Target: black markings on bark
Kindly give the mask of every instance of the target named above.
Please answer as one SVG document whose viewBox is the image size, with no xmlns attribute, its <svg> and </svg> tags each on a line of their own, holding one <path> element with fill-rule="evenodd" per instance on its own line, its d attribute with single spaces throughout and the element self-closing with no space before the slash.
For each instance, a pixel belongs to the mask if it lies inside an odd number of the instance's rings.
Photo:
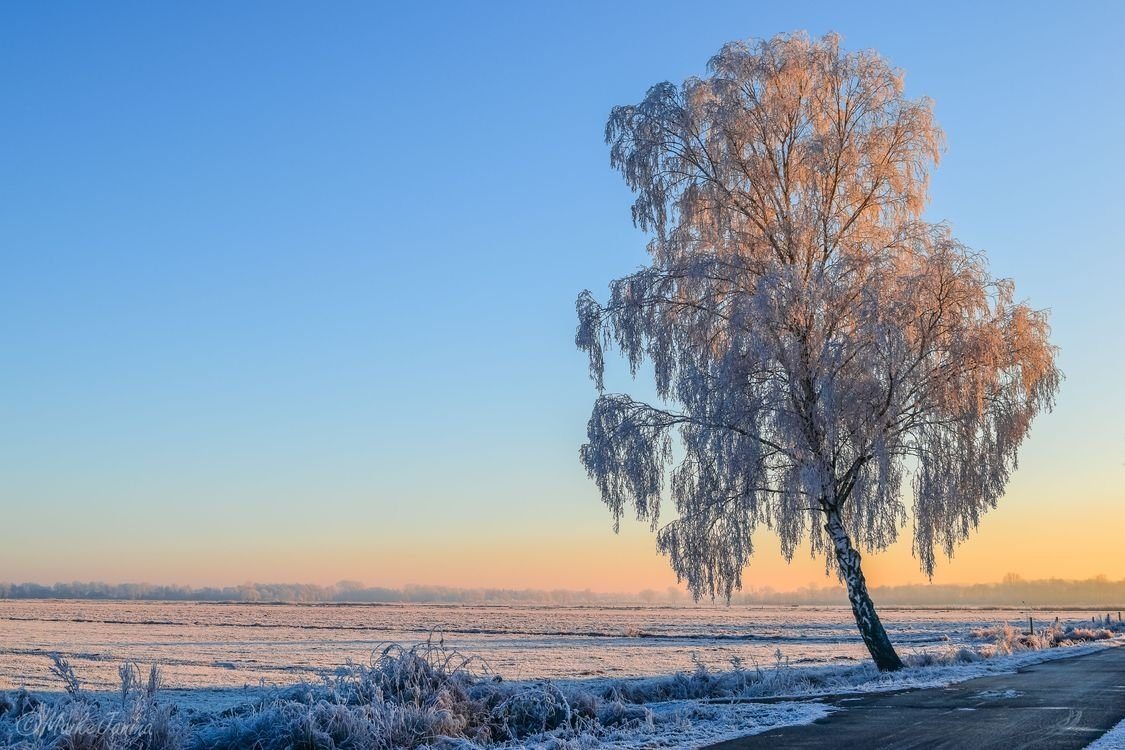
<svg viewBox="0 0 1125 750">
<path fill-rule="evenodd" d="M 862 637 L 879 671 L 897 671 L 905 666 L 897 654 L 883 626 L 868 592 L 861 566 L 860 554 L 852 545 L 842 523 L 838 510 L 830 508 L 827 512 L 826 529 L 832 539 L 839 568 L 846 583 L 848 595 L 856 622 Z"/>
</svg>

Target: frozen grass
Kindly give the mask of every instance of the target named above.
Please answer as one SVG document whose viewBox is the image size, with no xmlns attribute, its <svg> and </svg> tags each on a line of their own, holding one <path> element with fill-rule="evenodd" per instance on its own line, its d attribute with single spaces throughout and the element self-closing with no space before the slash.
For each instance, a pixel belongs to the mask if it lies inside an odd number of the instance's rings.
<svg viewBox="0 0 1125 750">
<path fill-rule="evenodd" d="M 114 699 L 95 700 L 83 691 L 79 680 L 66 660 L 54 655 L 52 670 L 64 684 L 65 696 L 54 700 L 41 699 L 23 690 L 11 695 L 0 695 L 0 747 L 24 750 L 47 748 L 54 750 L 172 750 L 185 747 L 189 729 L 171 705 L 159 703 L 160 673 L 157 667 L 151 667 L 146 681 L 141 681 L 138 667 L 128 662 L 119 668 L 120 688 Z"/>
<path fill-rule="evenodd" d="M 1086 750 L 1125 750 L 1125 720 L 1122 720 L 1109 731 L 1097 740 L 1088 746 Z"/>
<path fill-rule="evenodd" d="M 782 697 L 805 698 L 843 693 L 880 691 L 945 685 L 984 675 L 1010 671 L 1029 664 L 1089 652 L 1120 640 L 1125 633 L 1125 624 L 1107 621 L 1102 627 L 1053 626 L 1030 636 L 1007 624 L 974 630 L 972 635 L 981 642 L 973 646 L 903 653 L 906 669 L 892 673 L 881 673 L 870 662 L 852 666 L 790 667 L 779 650 L 775 656 L 775 663 L 765 667 L 758 665 L 747 666 L 736 660 L 729 672 L 711 672 L 699 665 L 693 673 L 679 673 L 670 677 L 576 683 L 590 685 L 602 682 L 604 695 L 632 703 L 643 703 L 658 700 L 696 700 L 774 698 Z"/>
<path fill-rule="evenodd" d="M 221 712 L 195 712 L 161 699 L 160 672 L 154 667 L 143 681 L 136 665 L 126 664 L 119 670 L 121 689 L 112 696 L 88 693 L 66 660 L 55 656 L 53 669 L 65 692 L 43 699 L 23 691 L 0 695 L 0 746 L 22 750 L 326 750 L 421 748 L 448 750 L 525 747 L 558 750 L 600 747 L 623 748 L 693 745 L 814 720 L 829 713 L 829 707 L 809 699 L 828 694 L 942 685 L 1054 658 L 1078 654 L 1118 642 L 1125 627 L 1113 622 L 1103 627 L 1051 627 L 1032 637 L 1006 625 L 974 632 L 982 642 L 975 647 L 906 654 L 907 670 L 881 675 L 871 666 L 793 668 L 779 652 L 771 665 L 748 665 L 735 661 L 729 671 L 712 672 L 699 662 L 693 671 L 653 679 L 508 682 L 495 675 L 479 660 L 461 655 L 433 639 L 408 648 L 392 644 L 376 652 L 370 664 L 350 664 L 318 684 L 298 684 L 285 689 L 266 691 L 255 701 Z"/>
<path fill-rule="evenodd" d="M 1056 623 L 1031 634 L 1026 634 L 1008 624 L 990 628 L 980 628 L 972 631 L 973 638 L 993 640 L 993 645 L 983 647 L 980 652 L 985 656 L 1005 655 L 1028 650 L 1039 650 L 1109 639 L 1121 634 L 1125 633 L 1125 623 L 1111 620 L 1108 616 L 1105 620 L 1099 623 L 1092 622 L 1090 627 Z"/>
</svg>

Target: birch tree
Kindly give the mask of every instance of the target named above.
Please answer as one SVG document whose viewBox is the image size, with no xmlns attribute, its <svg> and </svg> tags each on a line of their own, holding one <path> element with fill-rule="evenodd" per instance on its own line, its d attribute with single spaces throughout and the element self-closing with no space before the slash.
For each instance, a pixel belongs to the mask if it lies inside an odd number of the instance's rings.
<svg viewBox="0 0 1125 750">
<path fill-rule="evenodd" d="M 585 291 L 578 298 L 577 346 L 589 355 L 590 371 L 599 391 L 579 457 L 618 524 L 628 509 L 652 525 L 659 548 L 695 597 L 730 597 L 742 584 L 757 527 L 773 529 L 788 560 L 805 541 L 843 580 L 860 633 L 879 670 L 902 667 L 867 591 L 859 550 L 884 550 L 913 519 L 914 552 L 925 574 L 933 575 L 936 549 L 950 555 L 1000 498 L 1034 416 L 1051 406 L 1060 381 L 1046 315 L 1015 299 L 1011 282 L 991 277 L 983 256 L 955 240 L 948 227 L 923 220 L 930 170 L 937 164 L 943 140 L 929 100 L 905 97 L 902 74 L 873 52 L 843 52 L 838 37 L 791 34 L 756 42 L 727 44 L 709 63 L 708 76 L 653 86 L 639 104 L 614 107 L 605 130 L 612 163 L 635 193 L 632 220 L 649 235 L 650 264 L 611 283 L 604 304 Z M 623 354 L 634 374 L 651 366 L 657 397 L 651 404 L 604 390 L 605 351 Z M 670 502 L 676 512 L 662 524 L 662 502 Z"/>
</svg>

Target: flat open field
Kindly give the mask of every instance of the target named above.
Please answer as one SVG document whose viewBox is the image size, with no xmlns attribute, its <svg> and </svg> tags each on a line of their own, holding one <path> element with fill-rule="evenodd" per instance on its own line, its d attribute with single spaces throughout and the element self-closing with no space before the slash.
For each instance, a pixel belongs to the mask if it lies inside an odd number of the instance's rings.
<svg viewBox="0 0 1125 750">
<path fill-rule="evenodd" d="M 777 652 L 793 666 L 862 663 L 868 658 L 848 609 L 823 607 L 577 607 L 429 605 L 300 605 L 14 600 L 0 600 L 0 688 L 58 689 L 47 654 L 57 652 L 70 660 L 86 687 L 109 690 L 118 684 L 117 668 L 123 660 L 160 665 L 168 688 L 233 687 L 284 684 L 332 673 L 347 661 L 364 662 L 385 642 L 416 643 L 438 632 L 447 646 L 482 658 L 489 669 L 509 679 L 651 676 L 693 669 L 696 659 L 715 671 L 728 669 L 737 657 L 748 667 L 774 665 Z M 1026 613 L 1010 610 L 887 609 L 882 613 L 888 629 L 903 655 L 916 651 L 980 643 L 970 631 L 1006 622 L 1026 628 Z M 1082 620 L 1105 612 L 1034 612 L 1037 623 Z"/>
</svg>

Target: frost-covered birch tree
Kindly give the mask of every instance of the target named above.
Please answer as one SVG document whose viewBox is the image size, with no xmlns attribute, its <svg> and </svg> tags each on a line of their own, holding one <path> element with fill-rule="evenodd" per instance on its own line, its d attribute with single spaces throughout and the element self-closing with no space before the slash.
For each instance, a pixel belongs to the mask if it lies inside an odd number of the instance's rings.
<svg viewBox="0 0 1125 750">
<path fill-rule="evenodd" d="M 912 515 L 915 553 L 925 573 L 933 574 L 936 547 L 949 556 L 1001 496 L 1033 417 L 1051 405 L 1060 381 L 1045 313 L 1015 300 L 1011 282 L 991 278 L 984 258 L 955 239 L 946 226 L 923 220 L 930 170 L 938 161 L 942 138 L 929 100 L 905 97 L 902 74 L 873 52 L 843 52 L 838 37 L 791 34 L 764 41 L 727 44 L 710 62 L 707 76 L 653 86 L 639 104 L 614 107 L 605 130 L 613 164 L 634 192 L 633 221 L 650 235 L 650 264 L 612 283 L 604 305 L 586 291 L 579 296 L 576 344 L 589 355 L 591 373 L 599 391 L 580 458 L 618 523 L 628 508 L 657 531 L 657 544 L 695 596 L 727 597 L 742 584 L 755 530 L 762 524 L 776 532 L 788 560 L 805 539 L 843 579 L 860 632 L 879 669 L 902 667 L 867 592 L 859 551 L 887 548 Z M 634 371 L 651 364 L 658 396 L 655 404 L 605 392 L 603 376 L 606 349 L 620 351 Z M 674 504 L 674 517 L 661 525 L 662 499 Z"/>
</svg>

